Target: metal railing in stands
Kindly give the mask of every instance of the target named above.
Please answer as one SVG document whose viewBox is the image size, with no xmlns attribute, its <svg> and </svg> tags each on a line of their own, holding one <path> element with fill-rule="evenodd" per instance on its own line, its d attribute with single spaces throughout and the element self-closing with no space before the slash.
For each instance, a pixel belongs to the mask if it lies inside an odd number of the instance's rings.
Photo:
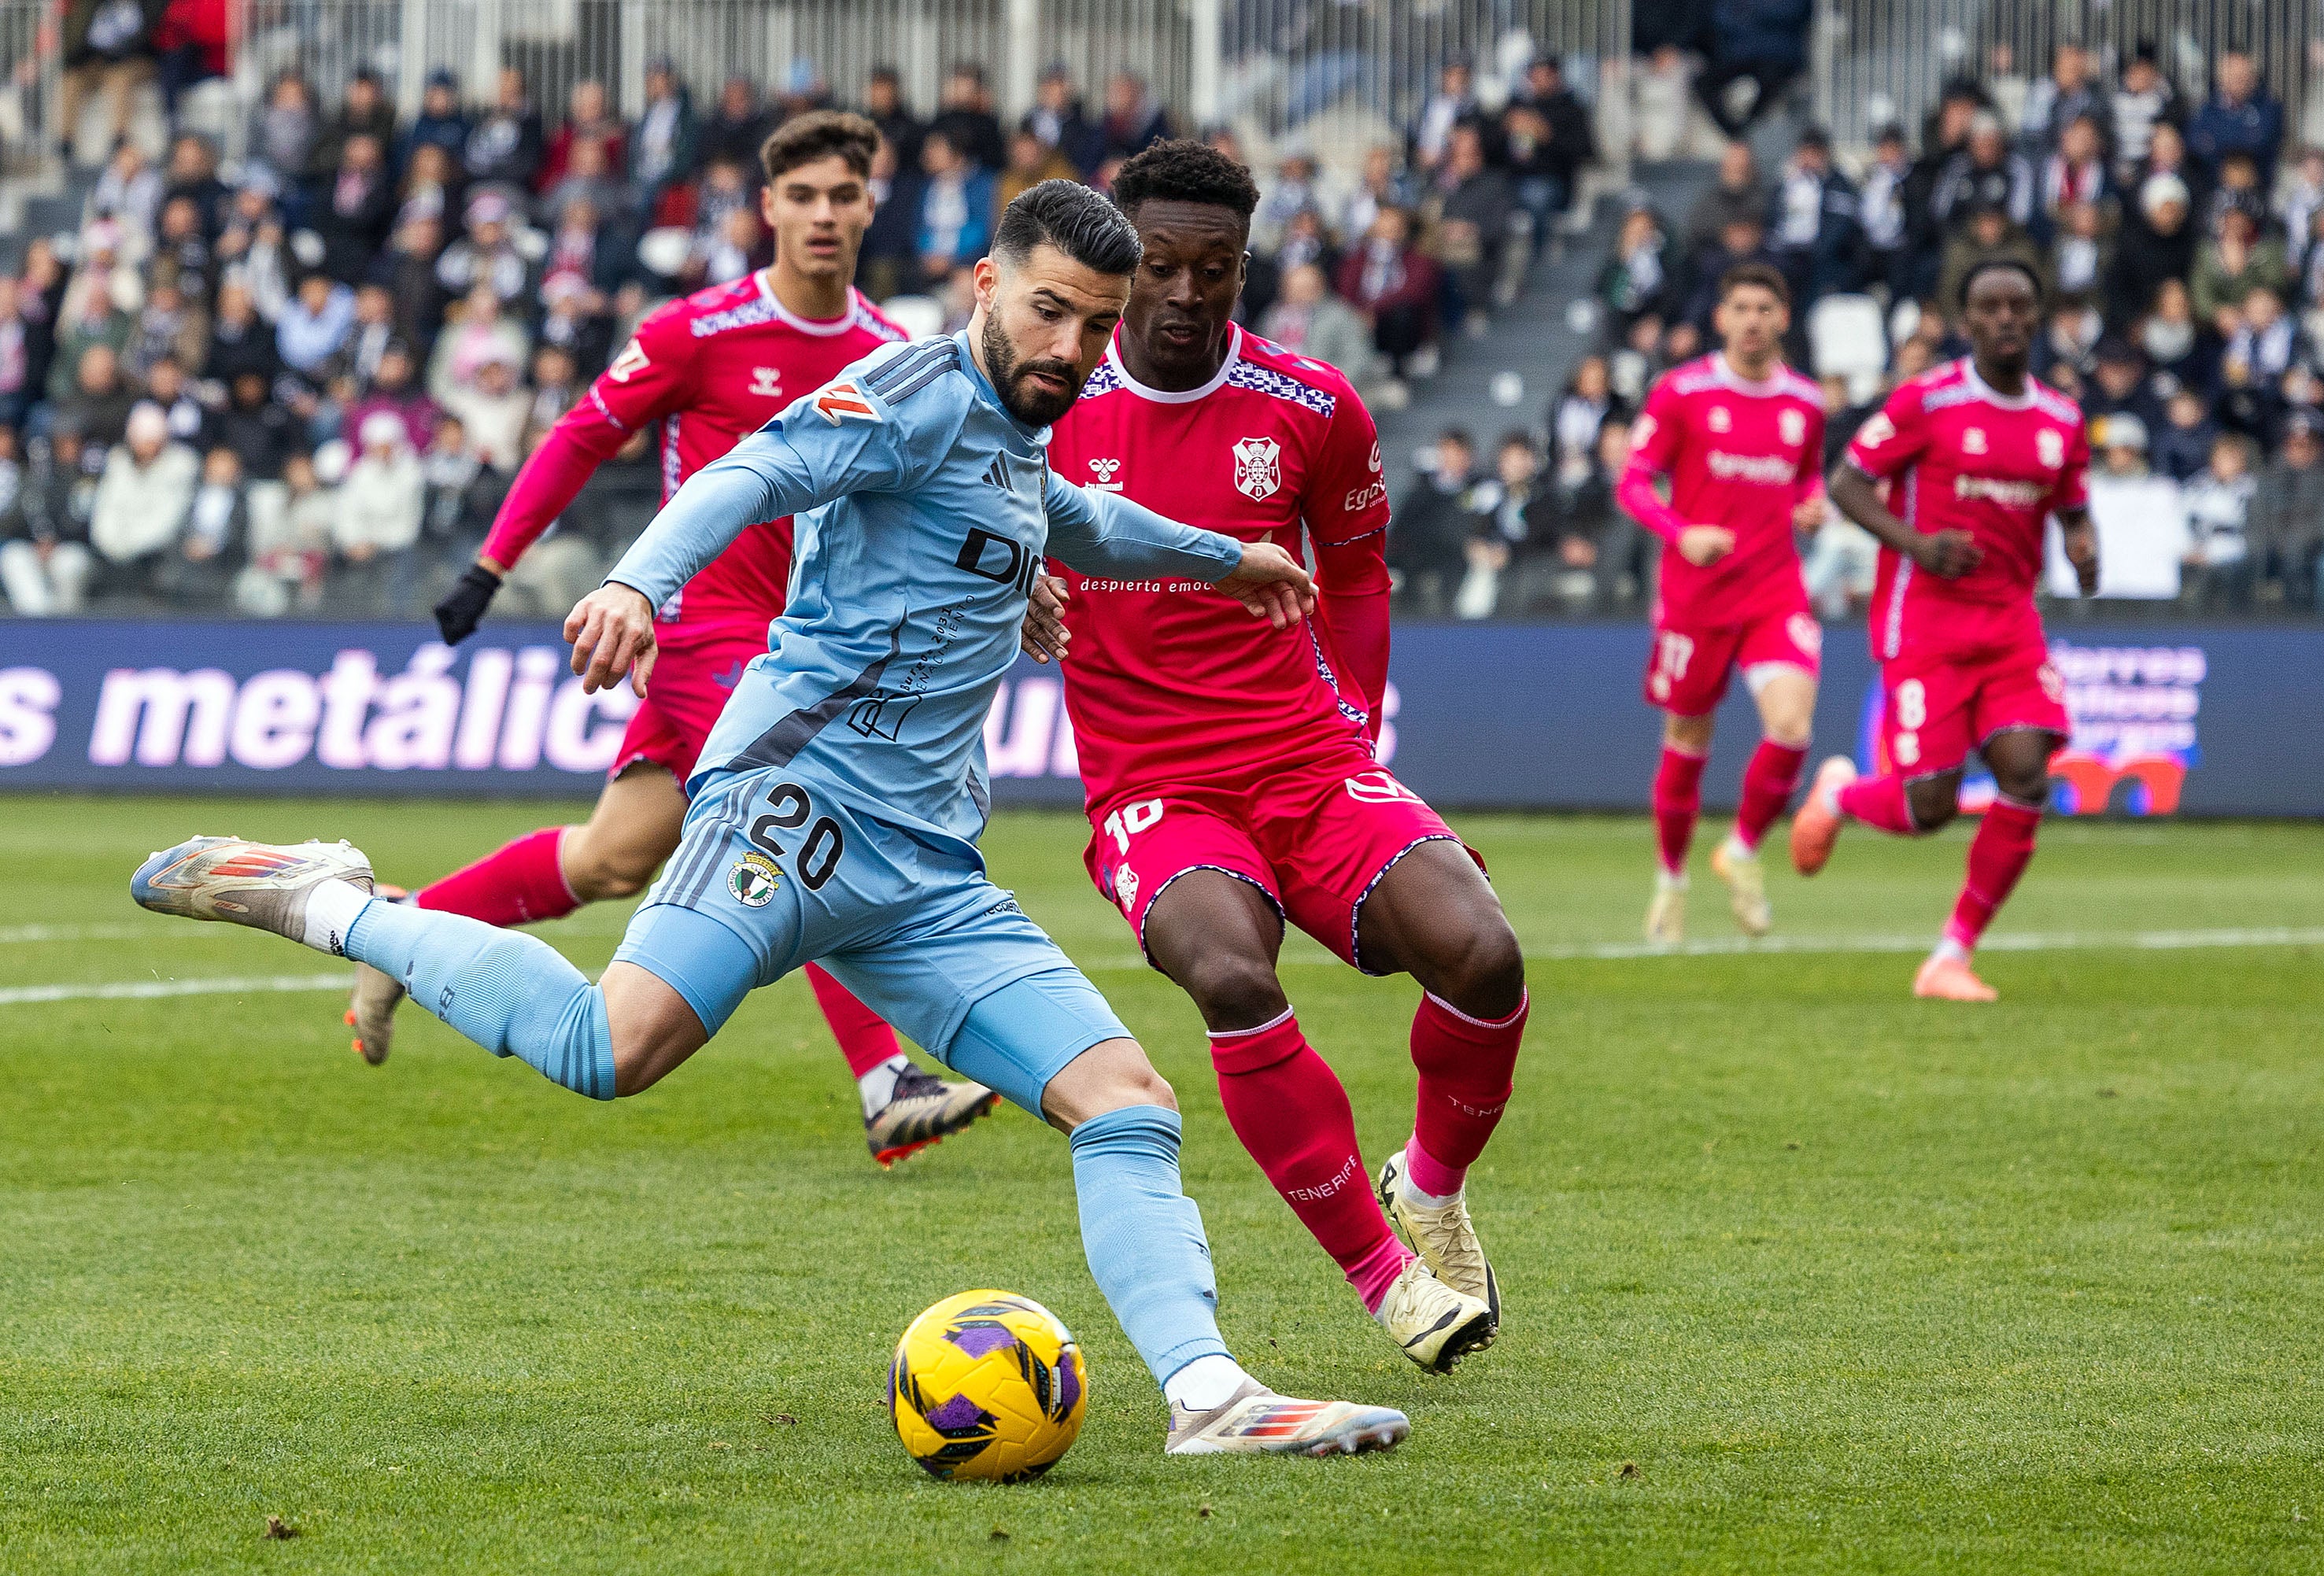
<svg viewBox="0 0 2324 1576">
<path fill-rule="evenodd" d="M 524 69 L 533 101 L 553 125 L 574 82 L 599 79 L 624 116 L 642 109 L 647 61 L 669 56 L 706 113 L 728 76 L 744 74 L 769 93 L 823 91 L 853 103 L 875 64 L 897 68 L 909 105 L 930 114 L 950 65 L 970 60 L 984 67 L 1004 121 L 1031 106 L 1039 73 L 1053 61 L 1067 65 L 1098 114 L 1106 77 L 1123 68 L 1139 74 L 1182 129 L 1225 124 L 1259 160 L 1296 140 L 1351 161 L 1369 142 L 1400 137 L 1452 56 L 1472 60 L 1488 104 L 1517 79 L 1535 51 L 1557 53 L 1576 92 L 1602 106 L 1601 126 L 1627 126 L 1630 0 L 230 0 L 232 74 L 193 89 L 180 116 L 239 154 L 251 112 L 277 72 L 298 69 L 330 105 L 358 68 L 378 70 L 406 115 L 417 109 L 428 73 L 441 67 L 457 74 L 469 102 L 484 99 L 503 64 Z M 53 163 L 62 125 L 55 0 L 0 0 L 0 127 L 17 171 Z M 1626 138 L 1615 135 L 1600 181 L 1627 180 Z"/>
<path fill-rule="evenodd" d="M 1816 113 L 1843 148 L 1865 149 L 1882 124 L 1903 124 L 1917 143 L 1923 119 L 1935 106 L 1945 83 L 1964 76 L 1983 81 L 2036 80 L 2047 73 L 2058 45 L 2077 42 L 2094 51 L 2100 81 L 2112 83 L 2140 44 L 2153 44 L 2163 69 L 2191 108 L 2208 95 L 2213 64 L 2223 51 L 2240 51 L 2255 55 L 2272 94 L 2284 106 L 2289 142 L 2324 133 L 2324 8 L 2310 0 L 1820 0 L 1813 41 Z"/>
</svg>

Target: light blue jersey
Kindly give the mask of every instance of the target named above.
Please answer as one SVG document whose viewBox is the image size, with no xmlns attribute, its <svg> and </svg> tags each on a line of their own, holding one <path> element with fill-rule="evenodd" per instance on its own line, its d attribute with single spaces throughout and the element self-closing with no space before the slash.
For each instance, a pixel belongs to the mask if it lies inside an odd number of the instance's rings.
<svg viewBox="0 0 2324 1576">
<path fill-rule="evenodd" d="M 973 1004 L 1012 983 L 1072 965 L 986 874 L 977 845 L 990 808 L 982 732 L 999 680 L 1013 662 L 1032 578 L 1048 554 L 1096 576 L 1222 579 L 1243 551 L 1231 538 L 1172 522 L 1116 494 L 1089 493 L 1050 475 L 1046 431 L 1015 420 L 974 362 L 965 335 L 878 351 L 688 480 L 608 576 L 659 605 L 752 521 L 795 514 L 797 546 L 787 613 L 770 626 L 770 652 L 750 664 L 711 734 L 692 779 L 685 836 L 619 954 L 673 984 L 714 1033 L 750 989 L 819 959 L 886 1018 L 941 1057 Z M 995 1086 L 1038 1111 L 1046 1064 Z M 1093 1015 L 1084 1044 L 1044 1051 L 1044 1063 L 1123 1032 L 1109 1011 Z M 700 926 L 706 917 L 742 941 L 742 951 Z"/>
</svg>

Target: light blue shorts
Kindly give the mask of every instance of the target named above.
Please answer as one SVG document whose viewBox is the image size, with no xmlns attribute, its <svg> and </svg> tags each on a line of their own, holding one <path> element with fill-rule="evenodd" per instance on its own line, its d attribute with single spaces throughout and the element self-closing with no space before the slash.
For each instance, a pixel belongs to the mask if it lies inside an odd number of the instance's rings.
<svg viewBox="0 0 2324 1576">
<path fill-rule="evenodd" d="M 892 1026 L 962 1074 L 988 1084 L 1037 1116 L 1048 1078 L 1090 1046 L 1129 1035 L 1100 994 L 1009 894 L 989 881 L 980 864 L 853 816 L 835 797 L 816 794 L 793 772 L 741 774 L 706 784 L 690 807 L 680 846 L 631 925 L 614 960 L 641 966 L 673 986 L 714 1036 L 752 990 L 816 961 Z"/>
</svg>

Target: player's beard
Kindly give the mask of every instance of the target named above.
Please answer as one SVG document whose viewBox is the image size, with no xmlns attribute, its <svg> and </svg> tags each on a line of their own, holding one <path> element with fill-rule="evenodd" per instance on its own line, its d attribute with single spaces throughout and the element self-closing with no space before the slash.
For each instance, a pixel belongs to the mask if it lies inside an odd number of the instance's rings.
<svg viewBox="0 0 2324 1576">
<path fill-rule="evenodd" d="M 1051 426 L 1072 408 L 1084 382 L 1076 367 L 1059 360 L 1044 360 L 1019 364 L 1012 346 L 1000 326 L 997 312 L 987 315 L 982 344 L 996 392 L 1008 412 L 1023 424 L 1036 428 Z M 1061 377 L 1067 388 L 1064 393 L 1054 395 L 1035 392 L 1022 385 L 1023 377 L 1036 372 Z"/>
</svg>

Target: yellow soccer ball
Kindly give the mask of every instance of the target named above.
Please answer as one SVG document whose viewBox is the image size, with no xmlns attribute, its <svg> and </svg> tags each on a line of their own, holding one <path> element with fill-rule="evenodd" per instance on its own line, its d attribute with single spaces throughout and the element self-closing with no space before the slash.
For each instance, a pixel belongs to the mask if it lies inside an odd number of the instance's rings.
<svg viewBox="0 0 2324 1576">
<path fill-rule="evenodd" d="M 1087 1400 L 1086 1362 L 1069 1331 L 1052 1313 L 1029 1298 L 997 1290 L 973 1290 L 939 1301 L 915 1319 L 899 1342 L 890 1371 L 889 1396 L 892 1420 L 907 1452 L 936 1478 L 1016 1482 L 1036 1478 L 1065 1454 L 1081 1428 Z"/>
</svg>

